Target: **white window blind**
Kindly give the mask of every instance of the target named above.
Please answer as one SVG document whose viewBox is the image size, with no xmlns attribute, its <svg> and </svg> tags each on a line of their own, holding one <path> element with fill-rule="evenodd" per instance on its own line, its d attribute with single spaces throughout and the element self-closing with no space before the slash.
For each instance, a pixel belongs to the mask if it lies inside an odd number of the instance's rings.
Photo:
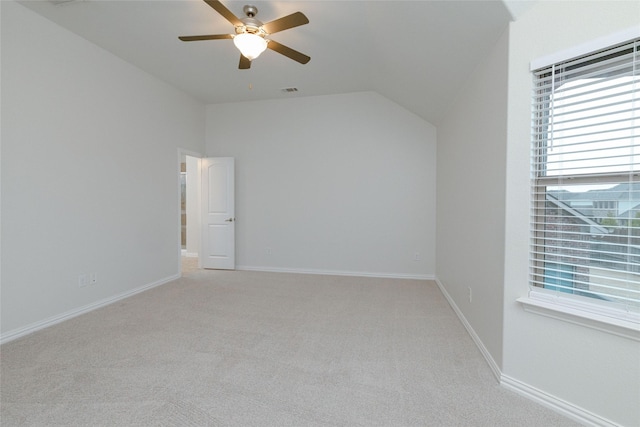
<svg viewBox="0 0 640 427">
<path fill-rule="evenodd" d="M 532 285 L 550 290 L 609 302 L 631 311 L 640 311 L 640 38 L 589 55 L 534 70 L 532 145 L 532 241 L 530 255 L 530 279 Z"/>
</svg>

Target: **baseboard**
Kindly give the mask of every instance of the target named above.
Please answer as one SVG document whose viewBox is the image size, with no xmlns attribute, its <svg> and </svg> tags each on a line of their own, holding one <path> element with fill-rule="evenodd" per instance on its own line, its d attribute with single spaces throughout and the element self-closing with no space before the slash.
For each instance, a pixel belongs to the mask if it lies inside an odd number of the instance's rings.
<svg viewBox="0 0 640 427">
<path fill-rule="evenodd" d="M 565 416 L 583 425 L 590 426 L 595 426 L 618 427 L 618 424 L 578 406 L 565 401 L 557 397 L 538 389 L 518 380 L 502 374 L 500 381 L 502 386 Z"/>
<path fill-rule="evenodd" d="M 500 382 L 502 374 L 500 369 L 488 350 L 484 345 L 480 338 L 457 305 L 453 299 L 448 293 L 442 283 L 436 277 L 435 281 L 441 291 L 463 325 L 487 362 L 498 382 Z"/>
<path fill-rule="evenodd" d="M 182 256 L 189 258 L 198 258 L 198 253 L 193 253 L 184 251 L 183 253 L 182 251 Z"/>
<path fill-rule="evenodd" d="M 486 348 L 451 296 L 447 292 L 443 284 L 436 277 L 435 281 L 443 294 L 487 362 L 489 366 L 500 385 L 573 420 L 587 426 L 597 426 L 616 427 L 618 424 L 550 394 L 529 385 L 523 382 L 503 374 L 499 367 Z"/>
<path fill-rule="evenodd" d="M 325 270 L 307 269 L 279 268 L 256 266 L 237 265 L 235 270 L 267 272 L 289 273 L 320 275 L 347 276 L 361 277 L 382 278 L 407 279 L 424 280 L 435 280 L 435 275 L 422 275 L 399 273 L 360 272 L 350 271 Z"/>
<path fill-rule="evenodd" d="M 125 292 L 66 312 L 35 323 L 30 324 L 24 327 L 13 330 L 0 335 L 0 345 L 30 334 L 37 331 L 54 325 L 97 309 L 153 288 L 167 283 L 180 278 L 179 273 Z"/>
</svg>

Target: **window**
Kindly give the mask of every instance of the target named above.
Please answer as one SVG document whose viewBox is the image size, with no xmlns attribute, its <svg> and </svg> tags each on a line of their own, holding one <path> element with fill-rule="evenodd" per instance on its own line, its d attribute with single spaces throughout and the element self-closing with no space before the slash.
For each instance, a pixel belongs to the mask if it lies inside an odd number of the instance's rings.
<svg viewBox="0 0 640 427">
<path fill-rule="evenodd" d="M 640 312 L 640 38 L 593 54 L 548 66 L 534 71 L 532 146 L 532 241 L 530 255 L 530 285 L 549 291 L 602 301 L 627 311 Z"/>
</svg>

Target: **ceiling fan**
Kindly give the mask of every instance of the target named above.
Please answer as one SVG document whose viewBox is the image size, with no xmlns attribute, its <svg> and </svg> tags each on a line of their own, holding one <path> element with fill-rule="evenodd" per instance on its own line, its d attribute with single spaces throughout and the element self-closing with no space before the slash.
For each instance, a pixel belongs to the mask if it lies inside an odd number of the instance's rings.
<svg viewBox="0 0 640 427">
<path fill-rule="evenodd" d="M 250 5 L 245 5 L 243 9 L 246 17 L 241 19 L 237 17 L 218 0 L 203 0 L 232 24 L 235 28 L 235 34 L 224 34 L 189 36 L 180 36 L 179 39 L 186 42 L 193 41 L 227 39 L 233 39 L 234 43 L 241 53 L 239 64 L 239 69 L 250 69 L 251 61 L 259 56 L 264 50 L 268 48 L 302 64 L 310 62 L 310 57 L 293 49 L 267 38 L 271 34 L 310 23 L 308 19 L 302 12 L 297 12 L 269 22 L 264 24 L 255 18 L 258 12 L 257 7 Z"/>
</svg>

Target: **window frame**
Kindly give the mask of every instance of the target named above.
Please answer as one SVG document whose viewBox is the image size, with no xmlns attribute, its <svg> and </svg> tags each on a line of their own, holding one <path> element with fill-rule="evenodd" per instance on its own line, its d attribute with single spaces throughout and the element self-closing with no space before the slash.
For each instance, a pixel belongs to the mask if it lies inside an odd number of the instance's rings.
<svg viewBox="0 0 640 427">
<path fill-rule="evenodd" d="M 532 257 L 531 250 L 529 265 L 529 292 L 527 296 L 518 299 L 526 311 L 586 326 L 640 341 L 640 313 L 621 309 L 616 305 L 584 296 L 567 294 L 533 285 L 533 276 L 544 277 L 545 264 L 554 261 L 545 261 L 545 255 Z M 544 217 L 547 207 L 547 188 L 568 185 L 587 185 L 626 182 L 630 181 L 630 175 L 634 175 L 633 182 L 640 180 L 636 172 L 571 175 L 547 175 L 532 163 L 531 174 L 531 245 L 542 248 L 545 237 L 544 227 L 535 226 L 536 218 Z M 531 72 L 559 63 L 607 49 L 623 43 L 632 41 L 640 37 L 640 31 L 636 29 L 628 30 L 583 46 L 531 62 Z M 537 136 L 532 136 L 532 159 L 546 154 L 546 138 L 539 132 Z M 532 117 L 536 129 L 548 126 L 548 118 L 533 106 Z M 532 80 L 532 91 L 536 90 L 534 85 Z M 550 100 L 553 89 L 548 94 Z"/>
</svg>

